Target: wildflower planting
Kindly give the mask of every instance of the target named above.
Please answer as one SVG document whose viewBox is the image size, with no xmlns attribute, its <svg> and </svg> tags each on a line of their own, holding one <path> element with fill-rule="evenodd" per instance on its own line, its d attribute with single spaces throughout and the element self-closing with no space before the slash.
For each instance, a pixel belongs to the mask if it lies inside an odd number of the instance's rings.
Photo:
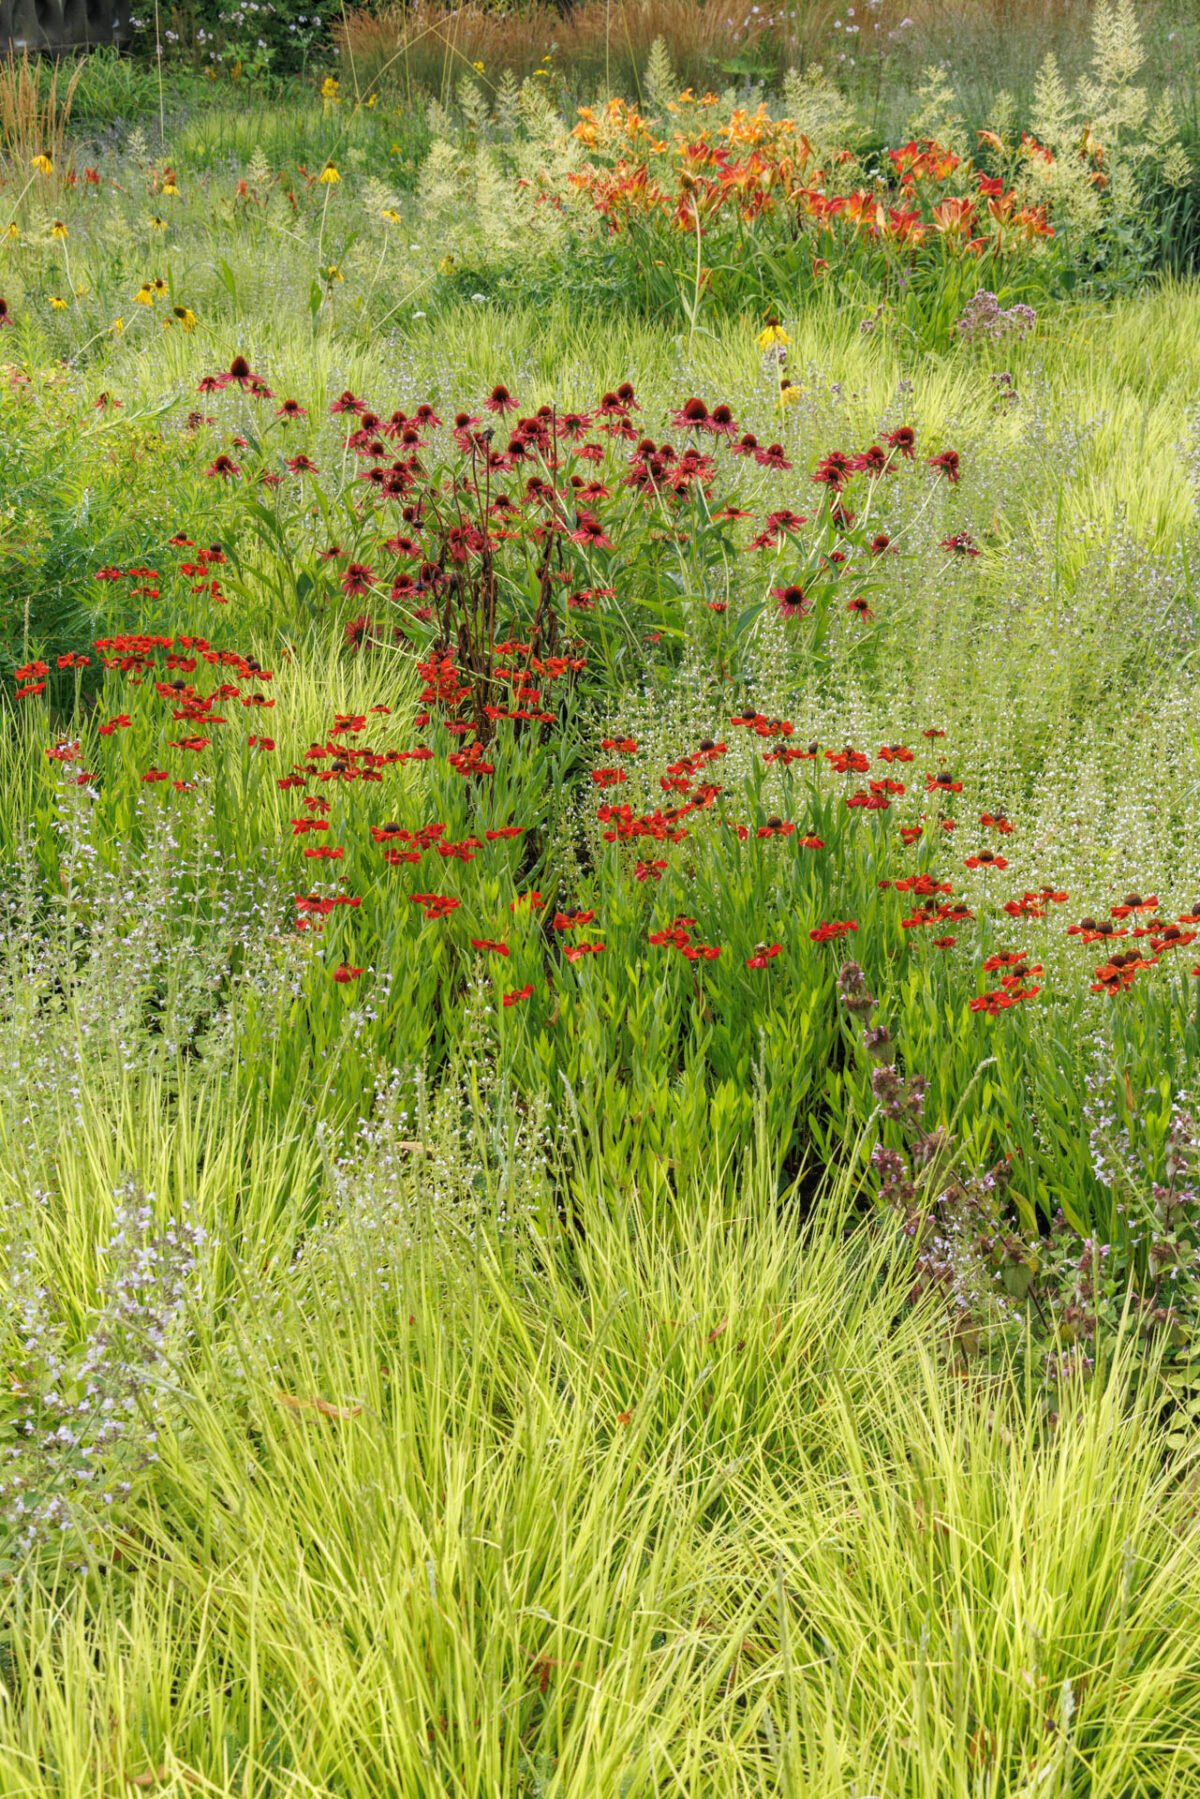
<svg viewBox="0 0 1200 1799">
<path fill-rule="evenodd" d="M 3 1387 L 0 1391 L 0 1784 L 12 1793 L 447 1794 L 1165 1795 L 1188 1791 L 1200 1744 L 1195 1452 L 1200 1403 L 1200 858 L 1196 846 L 1197 289 L 1173 255 L 1191 227 L 1185 116 L 1137 80 L 1143 44 L 1130 9 L 1099 7 L 1070 79 L 1044 63 L 1027 118 L 1011 96 L 969 137 L 943 70 L 892 143 L 874 144 L 849 69 L 681 90 L 659 41 L 633 98 L 568 96 L 553 68 L 416 91 L 349 53 L 393 27 L 350 18 L 332 62 L 256 110 L 233 80 L 171 75 L 127 131 L 86 127 L 141 77 L 101 58 L 57 81 L 25 64 L 0 197 L 0 636 Z"/>
</svg>

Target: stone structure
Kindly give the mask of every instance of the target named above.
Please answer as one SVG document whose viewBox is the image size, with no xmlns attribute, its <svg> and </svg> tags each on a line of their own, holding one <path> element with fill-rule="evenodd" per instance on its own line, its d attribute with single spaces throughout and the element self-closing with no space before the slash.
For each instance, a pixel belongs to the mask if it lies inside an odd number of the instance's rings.
<svg viewBox="0 0 1200 1799">
<path fill-rule="evenodd" d="M 24 51 L 53 55 L 57 51 L 97 45 L 126 45 L 129 39 L 129 0 L 0 0 L 0 55 L 20 54 Z"/>
</svg>

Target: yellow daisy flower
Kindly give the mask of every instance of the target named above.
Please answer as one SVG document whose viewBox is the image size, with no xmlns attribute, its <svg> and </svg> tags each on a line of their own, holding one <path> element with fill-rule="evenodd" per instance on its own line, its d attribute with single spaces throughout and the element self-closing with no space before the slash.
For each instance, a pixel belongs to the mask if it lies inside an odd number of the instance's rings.
<svg viewBox="0 0 1200 1799">
<path fill-rule="evenodd" d="M 52 227 L 51 235 L 56 239 L 65 240 L 69 235 L 68 229 L 62 221 L 55 221 Z"/>
<path fill-rule="evenodd" d="M 49 156 L 41 152 L 32 159 L 31 167 L 44 174 L 48 175 L 53 173 L 53 164 Z"/>
<path fill-rule="evenodd" d="M 340 174 L 332 162 L 328 162 L 317 179 L 320 183 L 329 185 L 338 183 L 342 180 Z"/>
<path fill-rule="evenodd" d="M 53 296 L 50 301 L 51 307 L 55 310 L 66 310 L 68 302 L 59 296 Z"/>
</svg>

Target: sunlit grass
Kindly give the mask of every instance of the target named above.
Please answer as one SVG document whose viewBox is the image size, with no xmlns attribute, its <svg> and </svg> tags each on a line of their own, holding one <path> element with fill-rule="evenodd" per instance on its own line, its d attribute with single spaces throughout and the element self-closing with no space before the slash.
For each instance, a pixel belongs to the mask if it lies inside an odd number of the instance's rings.
<svg viewBox="0 0 1200 1799">
<path fill-rule="evenodd" d="M 834 1194 L 808 1226 L 777 1200 L 768 1170 L 681 1194 L 579 1192 L 575 1234 L 543 1217 L 526 1240 L 477 1232 L 432 1243 L 353 1233 L 261 1270 L 247 1246 L 285 1235 L 292 1158 L 273 1161 L 259 1137 L 257 1176 L 234 1205 L 223 1155 L 204 1166 L 195 1190 L 217 1254 L 236 1231 L 244 1275 L 224 1308 L 204 1313 L 156 1468 L 117 1541 L 84 1581 L 50 1565 L 6 1602 L 8 1696 L 0 1768 L 9 1791 L 84 1795 L 160 1767 L 165 1790 L 363 1794 L 394 1791 L 908 1794 L 1003 1792 L 1052 1779 L 1061 1793 L 1173 1792 L 1191 1775 L 1196 1731 L 1194 1500 L 1186 1466 L 1163 1464 L 1153 1423 L 1127 1391 L 1120 1361 L 1103 1387 L 1069 1391 L 1048 1435 L 1022 1404 L 1022 1374 L 967 1382 L 929 1354 L 924 1316 L 904 1305 L 887 1238 L 848 1234 Z M 165 1184 L 186 1185 L 187 1149 L 163 1147 Z M 63 1276 L 84 1273 L 83 1242 L 63 1257 Z"/>
</svg>

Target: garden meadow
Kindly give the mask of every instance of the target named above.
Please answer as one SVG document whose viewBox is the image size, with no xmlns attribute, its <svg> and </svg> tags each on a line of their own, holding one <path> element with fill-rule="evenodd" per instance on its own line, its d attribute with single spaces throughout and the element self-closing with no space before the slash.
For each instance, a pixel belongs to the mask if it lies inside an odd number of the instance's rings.
<svg viewBox="0 0 1200 1799">
<path fill-rule="evenodd" d="M 133 56 L 0 64 L 0 1183 L 0 1790 L 9 1795 L 804 1795 L 806 1799 L 1169 1799 L 1200 1778 L 1200 912 L 1198 634 L 1200 126 L 1196 22 L 1183 7 L 875 5 L 734 20 L 662 0 L 613 9 L 380 8 L 331 20 L 249 8 L 143 23 Z"/>
</svg>

